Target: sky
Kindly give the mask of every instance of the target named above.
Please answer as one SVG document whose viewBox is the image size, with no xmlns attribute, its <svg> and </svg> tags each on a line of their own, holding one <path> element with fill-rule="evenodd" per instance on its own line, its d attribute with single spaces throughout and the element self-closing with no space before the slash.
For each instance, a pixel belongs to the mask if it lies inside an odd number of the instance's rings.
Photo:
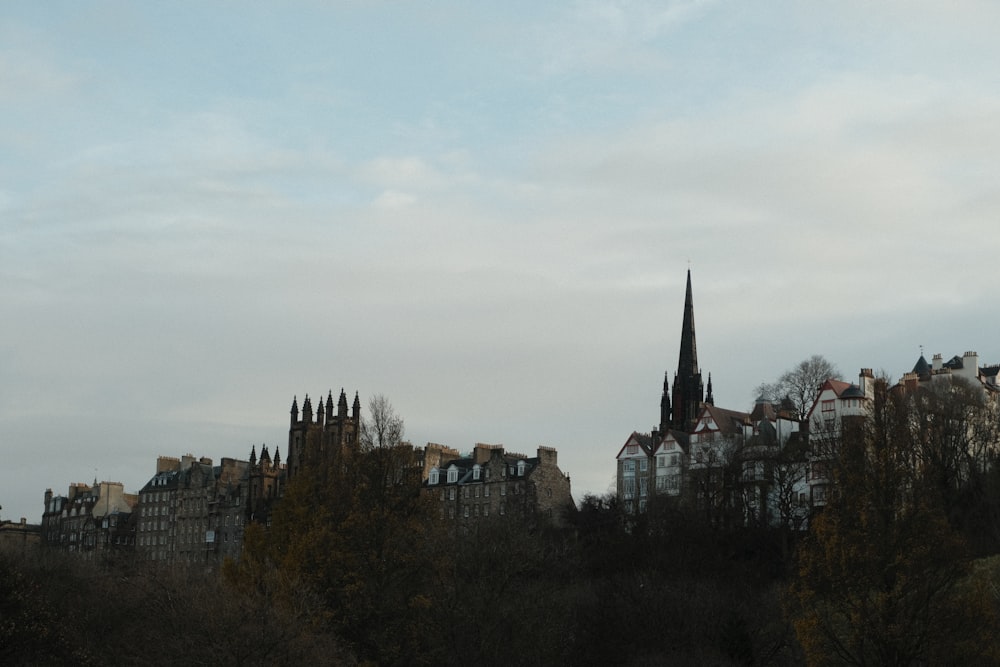
<svg viewBox="0 0 1000 667">
<path fill-rule="evenodd" d="M 1000 254 L 1000 4 L 989 2 L 856 1 L 498 2 L 141 2 L 54 0 L 0 3 L 0 448 L 0 519 L 40 521 L 44 489 L 64 494 L 72 482 L 119 481 L 134 493 L 153 475 L 157 455 L 247 458 L 252 446 L 286 450 L 290 402 L 329 392 L 388 397 L 414 445 L 436 442 L 467 451 L 481 441 L 531 455 L 539 445 L 554 447 L 576 497 L 613 488 L 614 457 L 630 433 L 657 424 L 663 375 L 677 366 L 686 273 L 691 270 L 700 367 L 712 376 L 716 406 L 749 411 L 757 387 L 813 354 L 822 354 L 851 378 L 866 366 L 900 377 L 921 354 L 979 352 L 981 363 L 1000 363 L 998 285 L 989 259 Z"/>
</svg>

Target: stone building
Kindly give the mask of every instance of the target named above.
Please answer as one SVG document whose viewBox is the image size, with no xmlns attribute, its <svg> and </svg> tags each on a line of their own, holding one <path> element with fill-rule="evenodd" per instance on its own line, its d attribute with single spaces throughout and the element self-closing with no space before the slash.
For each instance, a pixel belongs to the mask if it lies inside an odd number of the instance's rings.
<svg viewBox="0 0 1000 667">
<path fill-rule="evenodd" d="M 20 550 L 37 547 L 41 540 L 41 524 L 28 524 L 26 518 L 22 517 L 19 522 L 15 522 L 7 520 L 0 520 L 0 549 L 9 550 Z"/>
<path fill-rule="evenodd" d="M 158 458 L 156 473 L 138 493 L 136 552 L 141 559 L 171 563 L 200 564 L 215 567 L 227 557 L 238 559 L 245 525 L 249 462 L 223 457 L 221 465 L 214 467 L 211 459 L 186 455 L 180 458 L 162 456 Z"/>
<path fill-rule="evenodd" d="M 619 450 L 616 459 L 617 497 L 627 512 L 643 512 L 654 495 L 671 497 L 705 512 L 712 521 L 755 523 L 777 521 L 776 507 L 788 505 L 784 499 L 778 502 L 776 480 L 785 474 L 777 468 L 790 441 L 799 438 L 799 421 L 785 406 L 758 401 L 751 412 L 726 409 L 714 405 L 711 375 L 705 384 L 698 364 L 691 274 L 688 270 L 677 368 L 671 389 L 666 374 L 661 395 L 659 424 L 649 433 L 633 432 Z M 804 492 L 804 472 L 800 472 L 801 479 L 781 482 L 785 486 L 796 485 L 795 494 Z M 790 497 L 793 491 L 786 487 L 782 497 Z"/>
<path fill-rule="evenodd" d="M 331 390 L 324 405 L 322 398 L 314 411 L 310 397 L 306 395 L 300 412 L 296 398 L 293 398 L 289 434 L 287 466 L 288 478 L 292 479 L 304 465 L 308 465 L 310 461 L 327 460 L 344 452 L 357 450 L 361 424 L 360 401 L 357 392 L 349 415 L 346 394 L 342 388 L 338 401 L 335 406 Z"/>
<path fill-rule="evenodd" d="M 256 454 L 256 447 L 252 448 L 246 475 L 246 493 L 245 516 L 247 520 L 265 525 L 270 525 L 271 513 L 277 502 L 283 494 L 288 472 L 287 468 L 281 461 L 280 451 L 276 448 L 273 460 L 266 445 L 262 445 L 260 459 Z"/>
<path fill-rule="evenodd" d="M 494 517 L 511 516 L 533 520 L 545 520 L 559 525 L 566 510 L 573 507 L 569 477 L 559 469 L 556 449 L 539 446 L 534 457 L 506 451 L 502 445 L 477 444 L 471 456 L 458 456 L 458 451 L 429 443 L 424 457 L 427 473 L 423 487 L 425 493 L 438 502 L 440 519 L 445 523 L 468 527 L 474 523 Z"/>
<path fill-rule="evenodd" d="M 54 495 L 51 489 L 47 489 L 44 496 L 44 508 L 41 526 L 41 539 L 44 544 L 73 552 L 79 552 L 89 559 L 108 550 L 131 550 L 135 543 L 135 531 L 132 516 L 137 500 L 136 494 L 127 494 L 120 482 L 99 482 L 95 481 L 93 485 L 75 483 L 70 485 L 66 496 Z"/>
</svg>

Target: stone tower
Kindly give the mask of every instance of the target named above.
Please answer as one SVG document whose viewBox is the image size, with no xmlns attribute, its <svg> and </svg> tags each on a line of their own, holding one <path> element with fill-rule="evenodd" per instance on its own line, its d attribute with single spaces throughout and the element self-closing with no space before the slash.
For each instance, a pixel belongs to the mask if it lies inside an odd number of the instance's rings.
<svg viewBox="0 0 1000 667">
<path fill-rule="evenodd" d="M 306 395 L 300 412 L 296 398 L 292 400 L 287 460 L 288 478 L 292 479 L 306 465 L 357 451 L 360 426 L 360 402 L 357 392 L 349 414 L 347 396 L 342 388 L 338 403 L 334 403 L 331 390 L 325 402 L 321 398 L 314 412 L 310 397 Z"/>
</svg>

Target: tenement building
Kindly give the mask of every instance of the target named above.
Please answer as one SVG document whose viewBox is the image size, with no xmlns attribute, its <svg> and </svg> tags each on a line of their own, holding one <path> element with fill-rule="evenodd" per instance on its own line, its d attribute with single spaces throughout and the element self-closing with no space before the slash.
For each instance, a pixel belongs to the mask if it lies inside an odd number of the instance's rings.
<svg viewBox="0 0 1000 667">
<path fill-rule="evenodd" d="M 224 457 L 220 466 L 214 466 L 211 459 L 186 455 L 180 458 L 162 456 L 158 458 L 156 472 L 138 493 L 136 547 L 139 557 L 148 560 L 172 563 L 219 565 L 225 557 L 239 558 L 246 515 L 247 487 L 249 462 Z"/>
<path fill-rule="evenodd" d="M 477 444 L 470 456 L 461 456 L 456 450 L 429 443 L 425 449 L 424 460 L 427 473 L 423 491 L 437 501 L 441 522 L 467 527 L 490 518 L 509 516 L 531 520 L 540 519 L 559 525 L 566 511 L 573 506 L 569 476 L 563 473 L 558 466 L 556 449 L 539 446 L 534 457 L 506 451 L 502 445 Z"/>
<path fill-rule="evenodd" d="M 41 539 L 44 544 L 80 554 L 87 558 L 106 552 L 118 550 L 131 550 L 135 543 L 135 527 L 132 513 L 137 501 L 137 495 L 125 493 L 123 485 L 118 482 L 99 482 L 95 481 L 93 485 L 78 483 L 70 484 L 66 496 L 54 495 L 51 489 L 45 490 L 41 532 Z"/>
</svg>

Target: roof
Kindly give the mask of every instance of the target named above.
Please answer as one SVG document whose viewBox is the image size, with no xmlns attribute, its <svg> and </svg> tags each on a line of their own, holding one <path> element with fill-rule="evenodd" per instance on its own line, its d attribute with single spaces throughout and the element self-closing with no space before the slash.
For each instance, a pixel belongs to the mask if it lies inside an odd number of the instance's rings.
<svg viewBox="0 0 1000 667">
<path fill-rule="evenodd" d="M 962 358 L 957 355 L 952 357 L 949 361 L 943 363 L 943 367 L 955 370 L 963 369 L 964 367 Z"/>
<path fill-rule="evenodd" d="M 488 468 L 486 464 L 477 463 L 473 457 L 462 457 L 462 458 L 450 460 L 434 467 L 439 473 L 446 472 L 454 466 L 458 471 L 458 479 L 453 482 L 447 482 L 447 475 L 439 477 L 438 484 L 430 484 L 430 477 L 423 482 L 424 486 L 436 486 L 460 485 L 472 482 L 481 483 L 488 481 L 485 477 L 476 478 L 473 473 L 476 468 L 483 469 Z M 523 476 L 517 476 L 526 479 L 540 464 L 540 459 L 536 457 L 529 458 L 518 455 L 504 455 L 503 460 L 504 466 L 511 466 L 525 461 L 525 468 Z"/>
<path fill-rule="evenodd" d="M 699 422 L 703 415 L 707 413 L 715 423 L 720 433 L 731 434 L 740 432 L 744 423 L 749 419 L 750 415 L 744 412 L 720 408 L 710 404 L 705 404 L 699 416 Z"/>
<path fill-rule="evenodd" d="M 630 435 L 619 451 L 615 458 L 617 459 L 622 457 L 628 445 L 634 440 L 648 457 L 652 452 L 653 447 L 652 436 L 649 434 L 645 434 L 633 431 Z"/>
<path fill-rule="evenodd" d="M 840 398 L 844 399 L 849 398 L 866 398 L 865 394 L 858 385 L 852 384 L 840 394 Z"/>
<path fill-rule="evenodd" d="M 928 363 L 923 355 L 921 355 L 916 363 L 913 368 L 912 372 L 916 374 L 921 377 L 929 375 L 931 371 L 931 367 Z"/>
</svg>

